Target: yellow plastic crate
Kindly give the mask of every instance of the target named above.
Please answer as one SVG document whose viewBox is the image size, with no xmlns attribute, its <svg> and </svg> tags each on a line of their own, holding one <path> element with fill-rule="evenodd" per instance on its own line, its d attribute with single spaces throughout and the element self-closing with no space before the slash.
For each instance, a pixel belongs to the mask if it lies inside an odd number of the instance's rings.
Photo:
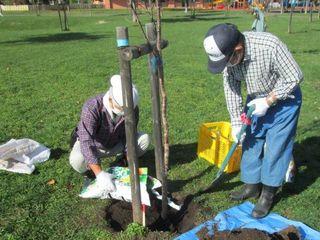
<svg viewBox="0 0 320 240">
<path fill-rule="evenodd" d="M 199 135 L 198 146 L 197 153 L 199 157 L 203 158 L 216 166 L 220 167 L 232 145 L 233 144 L 231 132 L 231 124 L 228 122 L 213 122 L 211 123 L 205 123 L 200 126 Z M 241 148 L 239 145 L 230 160 L 225 170 L 225 172 L 229 173 L 237 171 L 240 169 L 241 152 Z"/>
</svg>

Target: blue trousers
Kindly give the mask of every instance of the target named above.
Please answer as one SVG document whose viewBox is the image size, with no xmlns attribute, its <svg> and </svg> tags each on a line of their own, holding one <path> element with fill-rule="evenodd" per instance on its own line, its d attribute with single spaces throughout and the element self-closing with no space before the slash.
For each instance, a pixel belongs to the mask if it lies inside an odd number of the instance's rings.
<svg viewBox="0 0 320 240">
<path fill-rule="evenodd" d="M 295 98 L 288 98 L 285 100 L 280 100 L 276 105 L 269 108 L 265 116 L 261 117 L 253 117 L 251 125 L 247 127 L 246 135 L 242 147 L 241 172 L 241 181 L 249 184 L 262 183 L 265 185 L 276 187 L 281 186 L 284 180 L 287 169 L 292 156 L 294 142 L 300 109 L 302 102 L 302 97 L 300 88 L 298 87 L 292 94 Z M 247 102 L 251 100 L 248 96 Z"/>
</svg>

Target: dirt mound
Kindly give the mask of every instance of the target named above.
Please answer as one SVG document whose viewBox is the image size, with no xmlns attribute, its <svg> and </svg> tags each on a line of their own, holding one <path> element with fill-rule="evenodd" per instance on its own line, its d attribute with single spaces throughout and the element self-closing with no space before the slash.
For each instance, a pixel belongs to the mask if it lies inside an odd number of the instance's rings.
<svg viewBox="0 0 320 240">
<path fill-rule="evenodd" d="M 146 212 L 146 225 L 150 231 L 166 231 L 182 233 L 187 231 L 195 227 L 195 219 L 199 210 L 199 206 L 195 203 L 186 199 L 180 211 L 177 211 L 169 207 L 168 208 L 168 215 L 167 219 L 161 219 L 161 202 L 153 199 L 152 202 L 151 207 L 147 207 Z M 132 215 L 132 208 L 131 203 L 126 202 L 122 201 L 113 200 L 111 204 L 106 210 L 106 219 L 109 223 L 113 231 L 118 232 L 126 229 L 129 224 L 133 222 Z"/>
<path fill-rule="evenodd" d="M 230 231 L 217 231 L 217 229 L 215 225 L 214 228 L 214 236 L 210 236 L 208 235 L 208 231 L 206 227 L 202 228 L 197 234 L 198 238 L 202 240 L 258 240 L 256 239 L 263 240 L 299 240 L 302 238 L 301 237 L 298 231 L 295 227 L 291 226 L 279 232 L 273 234 L 255 229 L 247 229 L 245 228 L 237 229 Z"/>
</svg>

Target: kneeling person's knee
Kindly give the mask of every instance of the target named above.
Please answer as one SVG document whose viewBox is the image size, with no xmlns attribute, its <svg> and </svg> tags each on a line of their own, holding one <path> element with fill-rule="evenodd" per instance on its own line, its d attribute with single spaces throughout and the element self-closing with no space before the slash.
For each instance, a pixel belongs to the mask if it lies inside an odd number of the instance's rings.
<svg viewBox="0 0 320 240">
<path fill-rule="evenodd" d="M 138 133 L 137 145 L 138 149 L 138 156 L 142 156 L 147 150 L 150 144 L 150 136 L 146 133 L 140 133 L 142 132 Z"/>
<path fill-rule="evenodd" d="M 87 170 L 85 161 L 83 156 L 80 150 L 80 143 L 78 142 L 77 141 L 74 145 L 69 157 L 69 162 L 73 169 L 78 172 L 80 173 L 84 173 Z M 79 146 L 79 147 L 77 146 L 78 144 Z"/>
</svg>

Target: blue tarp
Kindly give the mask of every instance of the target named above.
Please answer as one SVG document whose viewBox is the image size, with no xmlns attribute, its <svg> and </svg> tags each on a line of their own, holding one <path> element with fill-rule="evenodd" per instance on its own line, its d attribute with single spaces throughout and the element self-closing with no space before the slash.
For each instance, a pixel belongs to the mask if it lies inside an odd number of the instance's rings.
<svg viewBox="0 0 320 240">
<path fill-rule="evenodd" d="M 270 213 L 267 217 L 260 219 L 256 219 L 251 217 L 251 213 L 254 206 L 251 202 L 246 202 L 240 205 L 219 213 L 215 218 L 206 222 L 183 234 L 174 239 L 177 240 L 195 240 L 199 239 L 196 234 L 198 231 L 204 227 L 207 227 L 209 235 L 213 235 L 212 227 L 215 223 L 219 231 L 232 230 L 238 228 L 253 228 L 266 231 L 272 233 L 280 231 L 286 228 L 290 225 L 295 226 L 299 231 L 303 240 L 320 240 L 320 232 L 316 231 L 304 224 L 300 222 L 290 220 L 283 217 L 279 215 L 274 213 Z"/>
</svg>

